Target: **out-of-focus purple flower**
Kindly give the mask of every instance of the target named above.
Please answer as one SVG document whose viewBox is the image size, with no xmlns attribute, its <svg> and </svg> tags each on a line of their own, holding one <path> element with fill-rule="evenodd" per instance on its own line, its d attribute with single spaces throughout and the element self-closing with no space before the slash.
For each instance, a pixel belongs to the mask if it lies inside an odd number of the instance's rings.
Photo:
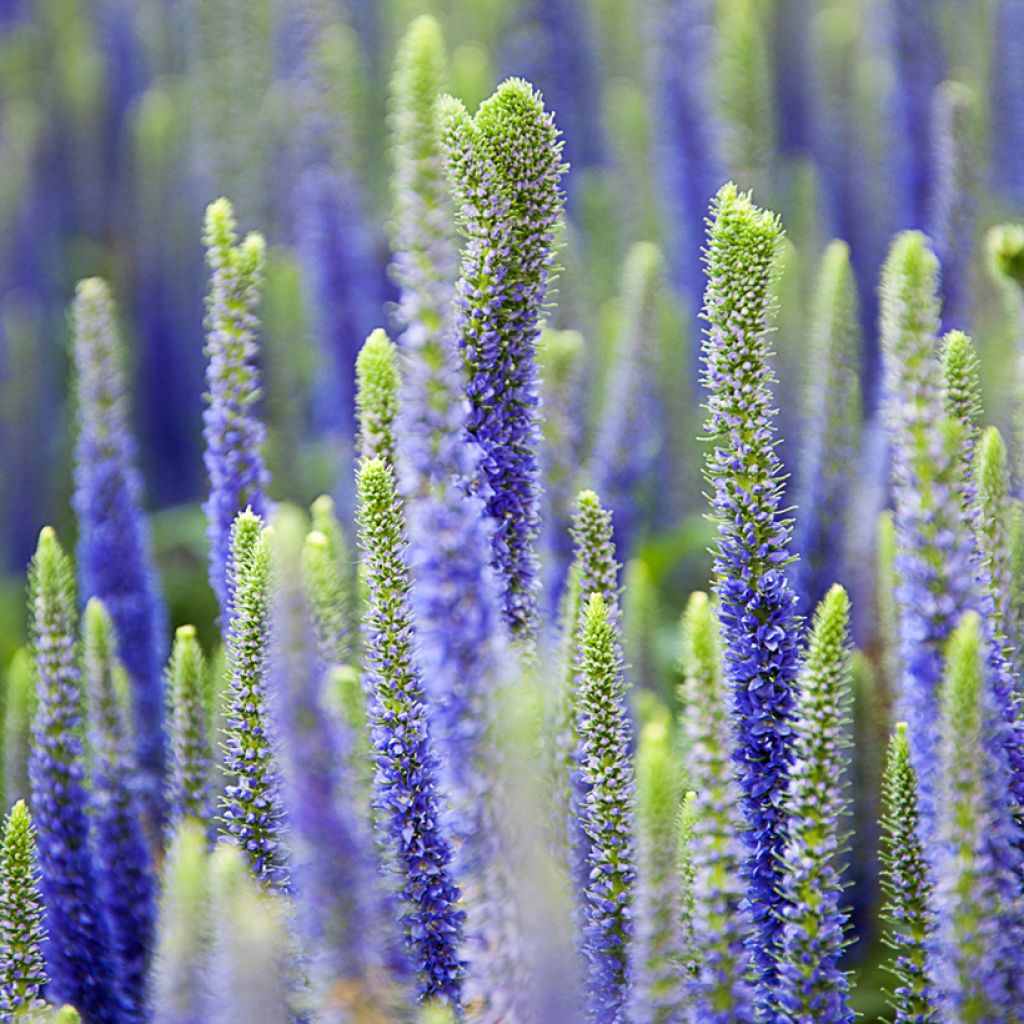
<svg viewBox="0 0 1024 1024">
<path fill-rule="evenodd" d="M 124 999 L 135 1019 L 144 1020 L 147 1014 L 147 976 L 156 925 L 156 887 L 152 858 L 143 827 L 139 795 L 134 788 L 135 767 L 131 749 L 130 734 L 120 702 L 124 699 L 125 670 L 119 661 L 112 617 L 97 597 L 87 603 L 83 619 L 84 649 L 89 729 L 90 795 L 94 829 L 97 881 L 104 903 L 115 950 L 121 965 L 121 983 Z"/>
<path fill-rule="evenodd" d="M 105 282 L 95 278 L 79 282 L 73 311 L 79 430 L 76 447 L 74 507 L 79 521 L 78 565 L 83 596 L 101 598 L 115 622 L 120 653 L 131 680 L 132 723 L 145 813 L 154 823 L 160 818 L 165 754 L 163 678 L 165 612 L 151 551 L 148 525 L 141 508 L 142 481 L 136 465 L 136 445 L 130 429 L 126 384 L 111 295 Z"/>
<path fill-rule="evenodd" d="M 666 486 L 658 459 L 666 446 L 664 417 L 659 386 L 657 301 L 662 275 L 662 256 L 658 247 L 648 242 L 634 244 L 626 259 L 622 289 L 621 330 L 608 378 L 595 441 L 590 478 L 615 515 L 618 550 L 628 557 L 653 526 L 658 498 Z"/>
<path fill-rule="evenodd" d="M 776 448 L 767 327 L 771 282 L 781 228 L 775 215 L 756 207 L 730 183 L 721 189 L 712 206 L 707 254 L 708 283 L 703 314 L 709 326 L 704 343 L 704 384 L 708 391 L 706 433 L 714 446 L 708 456 L 706 470 L 718 535 L 714 556 L 714 576 L 724 643 L 724 670 L 731 688 L 743 809 L 748 827 L 741 833 L 747 846 L 748 905 L 754 921 L 751 949 L 759 982 L 757 1002 L 763 1013 L 775 1014 L 776 957 L 781 936 L 781 855 L 787 835 L 781 807 L 789 773 L 793 688 L 797 667 L 799 617 L 785 567 L 790 561 L 790 526 L 781 509 L 783 472 Z"/>
<path fill-rule="evenodd" d="M 461 1005 L 464 965 L 460 958 L 464 913 L 456 907 L 461 895 L 450 874 L 451 849 L 442 827 L 442 808 L 438 790 L 438 765 L 431 738 L 420 671 L 413 657 L 414 634 L 409 604 L 410 585 L 404 519 L 390 468 L 377 459 L 363 461 L 358 476 L 358 515 L 369 602 L 363 621 L 366 667 L 371 687 L 370 717 L 376 766 L 374 792 L 383 841 L 393 864 L 404 908 L 400 923 L 418 975 L 420 998 L 445 1000 L 456 1008 Z"/>
<path fill-rule="evenodd" d="M 384 957 L 371 938 L 380 932 L 374 925 L 374 915 L 381 907 L 375 889 L 377 875 L 373 846 L 358 787 L 347 771 L 355 738 L 327 694 L 327 675 L 319 654 L 302 575 L 303 522 L 298 513 L 283 508 L 274 519 L 274 595 L 272 599 L 270 681 L 275 698 L 273 710 L 281 747 L 282 800 L 287 812 L 291 873 L 299 912 L 297 924 L 307 948 L 317 1004 L 342 1010 L 336 1001 L 362 988 L 367 998 L 374 970 L 380 972 Z"/>
<path fill-rule="evenodd" d="M 932 107 L 935 91 L 944 77 L 945 58 L 938 7 L 929 0 L 888 0 L 886 18 L 893 73 L 890 97 L 891 156 L 894 191 L 891 225 L 894 229 L 923 228 L 928 224 L 928 214 L 935 190 Z"/>
<path fill-rule="evenodd" d="M 991 37 L 993 42 L 991 93 L 991 117 L 992 174 L 996 183 L 1018 205 L 1024 203 L 1024 169 L 1018 155 L 1024 150 L 1024 64 L 1024 2 L 1020 0 L 999 0 L 996 11 L 994 29 Z"/>
<path fill-rule="evenodd" d="M 441 114 L 449 171 L 466 238 L 457 293 L 455 332 L 467 375 L 468 436 L 481 447 L 481 475 L 488 486 L 487 513 L 494 523 L 491 560 L 501 581 L 504 616 L 515 636 L 530 638 L 536 630 L 538 578 L 535 545 L 538 532 L 539 490 L 536 344 L 553 254 L 554 233 L 564 201 L 559 184 L 564 170 L 558 129 L 538 94 L 523 80 L 509 79 L 471 118 L 461 104 L 448 97 Z"/>
<path fill-rule="evenodd" d="M 749 982 L 751 957 L 748 944 L 753 925 L 744 903 L 741 793 L 731 762 L 730 696 L 722 668 L 718 620 L 706 594 L 692 594 L 682 619 L 682 722 L 689 745 L 686 767 L 688 780 L 695 788 L 686 800 L 686 875 L 690 878 L 689 913 L 690 946 L 682 952 L 686 963 L 692 965 L 687 986 L 687 1001 L 696 1019 L 713 1024 L 752 1024 L 754 1017 L 754 991 Z"/>
<path fill-rule="evenodd" d="M 820 271 L 811 340 L 812 363 L 808 377 L 808 414 L 805 420 L 799 475 L 798 515 L 794 535 L 794 545 L 800 556 L 794 570 L 795 583 L 804 609 L 814 609 L 834 582 L 845 581 L 848 511 L 860 451 L 861 397 L 858 373 L 861 339 L 856 288 L 849 261 L 849 250 L 845 242 L 833 241 L 825 251 Z"/>
<path fill-rule="evenodd" d="M 652 64 L 652 100 L 656 114 L 654 125 L 655 165 L 666 202 L 669 220 L 673 279 L 694 312 L 698 310 L 705 281 L 700 253 L 708 202 L 722 181 L 721 128 L 711 96 L 712 60 L 715 42 L 714 3 L 709 0 L 663 0 L 646 27 Z"/>
<path fill-rule="evenodd" d="M 238 245 L 232 204 L 221 198 L 207 208 L 204 237 L 212 279 L 207 304 L 207 408 L 204 413 L 205 464 L 209 479 L 209 496 L 204 506 L 210 549 L 210 583 L 218 598 L 222 621 L 226 622 L 229 614 L 228 569 L 231 552 L 231 531 L 236 516 L 247 507 L 264 519 L 269 511 L 264 491 L 269 479 L 261 453 L 265 430 L 252 409 L 261 394 L 257 367 L 256 312 L 264 255 L 263 239 L 252 232 Z"/>
<path fill-rule="evenodd" d="M 977 157 L 974 136 L 975 107 L 973 93 L 960 83 L 948 81 L 938 86 L 932 104 L 932 135 L 934 175 L 934 190 L 930 200 L 928 225 L 942 268 L 943 294 L 942 321 L 944 328 L 970 329 L 973 316 L 973 278 L 977 218 L 976 173 Z"/>
</svg>

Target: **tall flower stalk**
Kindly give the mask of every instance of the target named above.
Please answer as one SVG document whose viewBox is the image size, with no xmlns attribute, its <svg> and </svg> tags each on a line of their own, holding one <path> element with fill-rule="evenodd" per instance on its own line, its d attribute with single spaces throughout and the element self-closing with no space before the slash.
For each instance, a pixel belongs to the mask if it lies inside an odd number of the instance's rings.
<svg viewBox="0 0 1024 1024">
<path fill-rule="evenodd" d="M 797 602 L 785 572 L 790 556 L 790 526 L 781 509 L 783 471 L 776 449 L 767 322 L 775 257 L 782 233 L 777 217 L 754 206 L 749 197 L 730 184 L 722 187 L 712 205 L 707 260 L 708 284 L 705 298 L 704 383 L 708 391 L 706 432 L 713 445 L 705 466 L 718 533 L 714 557 L 714 581 L 724 642 L 723 665 L 731 690 L 746 829 L 742 833 L 748 852 L 745 864 L 749 906 L 755 924 L 751 947 L 759 980 L 758 1003 L 766 1017 L 775 1012 L 774 986 L 781 927 L 781 856 L 786 840 L 786 823 L 781 810 L 791 756 L 791 719 L 797 660 Z"/>
<path fill-rule="evenodd" d="M 453 190 L 465 240 L 456 300 L 455 333 L 465 369 L 468 407 L 467 435 L 482 449 L 481 474 L 490 491 L 483 497 L 493 526 L 491 562 L 501 581 L 504 617 L 515 635 L 530 638 L 536 630 L 538 578 L 535 546 L 539 527 L 538 405 L 536 346 L 553 256 L 554 234 L 563 206 L 561 144 L 552 114 L 546 111 L 539 95 L 523 80 L 509 79 L 471 116 L 457 100 L 446 98 L 441 113 L 444 143 Z"/>
<path fill-rule="evenodd" d="M 151 853 L 144 833 L 139 798 L 132 786 L 134 766 L 129 733 L 121 703 L 125 689 L 125 671 L 119 660 L 112 620 L 104 605 L 95 597 L 88 602 L 83 619 L 85 673 L 87 686 L 90 759 L 90 791 L 95 839 L 97 882 L 103 899 L 115 950 L 121 964 L 121 981 L 124 999 L 136 1017 L 143 1019 L 147 1012 L 146 982 L 156 923 L 156 888 Z"/>
<path fill-rule="evenodd" d="M 687 775 L 693 790 L 687 800 L 686 876 L 692 879 L 689 915 L 692 938 L 684 957 L 692 966 L 687 998 L 696 1018 L 714 1024 L 750 1024 L 754 1019 L 754 993 L 749 981 L 750 953 L 746 946 L 753 926 L 744 902 L 741 792 L 731 764 L 730 693 L 723 673 L 718 621 L 708 596 L 699 592 L 691 595 L 682 620 L 682 682 L 680 693 L 683 715 L 682 725 L 689 744 Z"/>
<path fill-rule="evenodd" d="M 154 823 L 160 817 L 165 752 L 162 665 L 166 651 L 163 635 L 166 618 L 151 549 L 148 524 L 142 509 L 142 479 L 137 467 L 136 443 L 130 428 L 127 386 L 112 297 L 106 283 L 95 277 L 79 283 L 73 309 L 75 362 L 79 428 L 76 445 L 74 506 L 79 521 L 78 566 L 83 596 L 101 598 L 114 620 L 122 658 L 131 680 L 131 709 L 135 749 L 146 813 Z"/>
<path fill-rule="evenodd" d="M 219 600 L 222 621 L 227 621 L 230 602 L 228 581 L 232 526 L 238 513 L 250 506 L 257 516 L 266 517 L 269 511 L 265 491 L 269 479 L 261 452 L 265 432 L 253 409 L 260 396 L 259 374 L 255 363 L 257 355 L 257 309 L 264 262 L 264 240 L 252 232 L 239 244 L 232 205 L 223 197 L 207 207 L 204 234 L 211 280 L 206 319 L 207 407 L 204 413 L 205 466 L 209 479 L 209 495 L 204 507 L 210 551 L 210 583 Z"/>
<path fill-rule="evenodd" d="M 938 356 L 938 262 L 922 234 L 908 231 L 895 239 L 882 274 L 882 341 L 887 399 L 884 411 L 891 439 L 901 678 L 897 690 L 897 706 L 909 723 L 908 737 L 918 782 L 923 845 L 932 851 L 937 765 L 938 714 L 944 644 L 976 594 L 970 532 L 964 521 L 964 493 L 963 426 L 946 412 L 942 374 Z"/>
<path fill-rule="evenodd" d="M 172 829 L 187 818 L 206 824 L 210 822 L 213 809 L 212 786 L 212 761 L 205 690 L 208 668 L 193 625 L 185 625 L 177 628 L 168 673 L 170 701 L 170 748 L 168 818 Z"/>
<path fill-rule="evenodd" d="M 968 612 L 949 640 L 941 703 L 941 773 L 937 805 L 935 891 L 934 979 L 939 1012 L 967 1024 L 992 1024 L 1012 1020 L 1021 1005 L 1024 982 L 1024 898 L 1016 874 L 1012 832 L 1003 815 L 1007 782 L 1001 758 L 992 756 L 993 744 L 985 736 L 995 718 L 985 683 L 985 642 L 979 615 Z"/>
<path fill-rule="evenodd" d="M 374 794 L 383 841 L 390 857 L 403 904 L 401 927 L 418 975 L 420 999 L 446 1001 L 458 1009 L 461 1003 L 464 968 L 459 949 L 462 940 L 463 912 L 456 907 L 460 894 L 450 875 L 451 848 L 441 828 L 441 805 L 438 790 L 438 765 L 430 734 L 420 672 L 413 656 L 414 633 L 409 605 L 410 586 L 404 520 L 391 469 L 377 458 L 362 463 L 358 476 L 358 516 L 369 600 L 363 622 L 367 669 L 371 686 L 370 722 L 376 763 Z"/>
<path fill-rule="evenodd" d="M 590 872 L 585 893 L 587 907 L 583 949 L 588 962 L 589 1016 L 596 1024 L 623 1024 L 628 1018 L 632 946 L 634 931 L 633 909 L 636 872 L 633 832 L 634 782 L 630 752 L 631 728 L 625 702 L 625 689 L 621 661 L 621 644 L 613 611 L 599 592 L 590 592 L 580 623 L 581 664 L 576 714 L 580 773 L 587 787 L 580 820 L 590 842 L 588 863 Z"/>
<path fill-rule="evenodd" d="M 132 1024 L 137 1019 L 122 999 L 120 969 L 97 884 L 98 876 L 90 845 L 82 733 L 84 707 L 81 677 L 76 655 L 77 614 L 73 567 L 51 527 L 43 528 L 29 572 L 29 618 L 39 684 L 29 768 L 31 799 L 39 843 L 40 886 L 47 907 L 49 999 L 75 1004 L 91 1024 Z"/>
<path fill-rule="evenodd" d="M 43 953 L 45 937 L 43 900 L 39 887 L 35 832 L 30 814 L 23 800 L 19 800 L 12 808 L 4 824 L 2 855 L 0 866 L 0 1017 L 8 1021 L 31 1019 L 47 1007 L 42 995 L 48 981 Z"/>
<path fill-rule="evenodd" d="M 397 349 L 382 329 L 376 329 L 366 340 L 356 360 L 356 404 L 359 426 L 359 451 L 362 458 L 377 457 L 394 466 L 396 454 L 396 440 L 395 427 L 399 409 L 400 380 Z"/>
<path fill-rule="evenodd" d="M 934 922 L 931 884 L 921 838 L 917 777 L 911 759 L 907 723 L 897 724 L 889 745 L 887 765 L 883 781 L 884 809 L 882 820 L 882 885 L 887 899 L 883 912 L 886 921 L 885 940 L 892 953 L 890 969 L 896 984 L 887 992 L 894 1011 L 893 1024 L 935 1024 L 938 1020 L 928 959 L 928 945 Z"/>
<path fill-rule="evenodd" d="M 634 986 L 631 1000 L 633 1021 L 637 1024 L 668 1024 L 681 1018 L 686 1003 L 682 943 L 682 890 L 678 862 L 678 822 L 682 795 L 681 774 L 676 764 L 669 731 L 664 721 L 655 719 L 645 725 L 640 734 L 636 758 L 637 794 L 637 852 L 636 919 Z"/>
<path fill-rule="evenodd" d="M 843 588 L 835 584 L 819 606 L 798 681 L 798 692 L 794 720 L 794 757 L 785 805 L 790 828 L 783 856 L 784 919 L 778 981 L 780 1020 L 792 1024 L 813 1020 L 817 1024 L 851 1024 L 855 1017 L 849 1000 L 849 977 L 839 966 L 844 951 L 847 914 L 842 907 L 842 820 L 847 806 L 843 776 L 846 759 L 844 749 L 848 744 L 847 708 L 850 698 L 850 602 Z"/>
<path fill-rule="evenodd" d="M 310 957 L 314 995 L 321 1008 L 337 993 L 368 991 L 373 970 L 381 970 L 383 958 L 372 921 L 378 908 L 374 852 L 359 788 L 350 774 L 354 736 L 327 692 L 328 676 L 317 645 L 300 565 L 305 526 L 298 512 L 283 508 L 274 519 L 274 593 L 271 609 L 272 641 L 269 678 L 274 695 L 274 720 L 281 743 L 282 800 L 287 809 L 290 862 L 299 914 L 297 925 Z"/>
<path fill-rule="evenodd" d="M 268 702 L 270 541 L 262 521 L 250 509 L 237 515 L 233 529 L 230 571 L 230 613 L 227 638 L 227 653 L 230 676 L 223 757 L 227 783 L 222 802 L 221 831 L 235 842 L 243 852 L 257 880 L 275 889 L 288 888 L 287 852 L 282 840 L 283 814 L 279 789 L 280 782 Z"/>
</svg>

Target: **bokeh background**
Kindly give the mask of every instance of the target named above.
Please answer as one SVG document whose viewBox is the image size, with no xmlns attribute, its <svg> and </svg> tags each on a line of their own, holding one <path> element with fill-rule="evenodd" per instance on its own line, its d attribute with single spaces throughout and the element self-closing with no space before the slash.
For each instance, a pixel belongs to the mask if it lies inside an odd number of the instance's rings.
<svg viewBox="0 0 1024 1024">
<path fill-rule="evenodd" d="M 388 87 L 397 41 L 413 16 L 430 11 L 443 24 L 451 60 L 451 90 L 473 108 L 506 75 L 524 75 L 542 90 L 566 138 L 568 207 L 549 327 L 564 332 L 546 360 L 548 431 L 567 435 L 573 457 L 549 468 L 550 513 L 557 535 L 559 498 L 585 479 L 617 395 L 616 360 L 643 334 L 646 383 L 625 416 L 642 477 L 625 557 L 650 584 L 646 678 L 671 697 L 676 653 L 674 623 L 686 591 L 707 585 L 709 531 L 700 476 L 699 300 L 703 282 L 700 254 L 707 200 L 730 177 L 782 215 L 788 234 L 778 289 L 777 371 L 783 457 L 798 488 L 806 390 L 817 372 L 808 345 L 813 287 L 823 247 L 834 236 L 848 241 L 862 300 L 863 458 L 852 474 L 849 585 L 854 592 L 859 646 L 872 649 L 872 523 L 884 500 L 885 458 L 873 419 L 879 396 L 876 277 L 891 235 L 910 226 L 931 232 L 944 265 L 947 325 L 970 330 L 980 350 L 988 420 L 1008 426 L 1020 332 L 1019 299 L 987 266 L 985 232 L 1024 213 L 1024 0 L 314 0 L 0 0 L 0 665 L 23 638 L 23 572 L 40 526 L 48 521 L 73 541 L 67 307 L 78 277 L 104 275 L 115 288 L 130 355 L 134 408 L 157 552 L 172 618 L 211 636 L 215 602 L 206 584 L 201 441 L 204 267 L 200 230 L 204 205 L 222 193 L 233 200 L 242 229 L 262 231 L 270 247 L 262 313 L 265 418 L 273 496 L 304 502 L 331 491 L 345 509 L 351 500 L 352 365 L 363 338 L 390 318 Z M 657 288 L 636 295 L 636 267 L 645 255 L 664 264 Z"/>
</svg>

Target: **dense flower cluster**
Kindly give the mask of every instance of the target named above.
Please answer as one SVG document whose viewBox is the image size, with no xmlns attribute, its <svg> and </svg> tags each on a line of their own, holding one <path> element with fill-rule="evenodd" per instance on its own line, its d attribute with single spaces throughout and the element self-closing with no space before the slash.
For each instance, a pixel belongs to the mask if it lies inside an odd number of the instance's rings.
<svg viewBox="0 0 1024 1024">
<path fill-rule="evenodd" d="M 56 4 L 1 3 L 0 290 L 2 537 L 20 574 L 45 500 L 66 490 L 48 471 L 61 452 L 72 457 L 74 525 L 78 566 L 46 526 L 28 568 L 28 616 L 0 615 L 0 792 L 9 811 L 0 848 L 0 1024 L 848 1024 L 888 1001 L 894 1024 L 1023 1024 L 1024 960 L 1024 375 L 998 372 L 1007 352 L 1024 368 L 1024 225 L 997 225 L 980 251 L 975 234 L 1022 191 L 1019 167 L 986 167 L 979 139 L 1018 165 L 1024 107 L 1013 91 L 1024 32 L 1020 0 L 993 0 L 954 20 L 924 0 L 770 4 L 758 0 L 558 1 L 442 6 L 408 26 L 389 82 L 383 51 L 402 3 L 355 3 Z M 79 284 L 71 310 L 73 391 L 65 412 L 47 381 L 53 295 L 65 296 L 68 270 L 93 260 L 126 281 L 123 346 L 109 287 L 96 277 Z M 194 223 L 215 183 L 268 232 L 239 240 L 228 199 L 207 206 L 205 349 L 198 343 L 203 261 Z M 445 90 L 479 100 L 497 69 L 537 79 L 506 78 L 472 115 Z M 993 46 L 959 28 L 999 25 Z M 82 115 L 102 116 L 102 132 L 79 131 Z M 441 22 L 458 23 L 449 60 Z M 787 221 L 754 204 L 774 196 Z M 0 606 L 21 585 L 1 577 Z M 1016 427 L 1007 444 L 989 418 Z"/>
</svg>

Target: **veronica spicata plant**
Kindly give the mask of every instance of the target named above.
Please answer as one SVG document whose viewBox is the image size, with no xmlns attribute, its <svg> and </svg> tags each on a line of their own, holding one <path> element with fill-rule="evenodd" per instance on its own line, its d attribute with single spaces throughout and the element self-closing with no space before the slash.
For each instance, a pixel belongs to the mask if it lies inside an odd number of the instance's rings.
<svg viewBox="0 0 1024 1024">
<path fill-rule="evenodd" d="M 97 883 L 98 874 L 91 849 L 82 734 L 84 699 L 76 649 L 78 620 L 73 566 L 51 527 L 43 528 L 29 571 L 29 619 L 39 684 L 29 768 L 31 799 L 39 843 L 40 886 L 47 909 L 49 998 L 77 1005 L 91 1024 L 134 1024 L 136 1017 L 123 1000 L 120 967 Z"/>
<path fill-rule="evenodd" d="M 219 600 L 222 621 L 227 622 L 230 601 L 228 580 L 232 527 L 236 516 L 247 507 L 264 519 L 270 509 L 264 492 L 269 479 L 261 452 L 265 432 L 253 409 L 260 396 L 259 374 L 255 362 L 259 350 L 256 335 L 259 292 L 263 272 L 265 243 L 260 235 L 251 233 L 239 244 L 231 202 L 222 198 L 208 206 L 203 239 L 212 276 L 207 303 L 207 407 L 204 413 L 205 464 L 209 480 L 209 495 L 204 507 L 210 551 L 210 583 Z"/>
<path fill-rule="evenodd" d="M 850 697 L 850 600 L 842 587 L 834 585 L 817 609 L 809 643 L 800 672 L 794 720 L 794 757 L 784 806 L 790 827 L 783 855 L 783 925 L 778 984 L 780 1020 L 793 1024 L 852 1024 L 854 1014 L 849 1002 L 849 978 L 840 966 L 845 944 L 846 910 L 841 906 L 842 894 L 843 815 L 847 805 L 844 782 L 847 707 Z"/>
<path fill-rule="evenodd" d="M 732 697 L 743 808 L 747 826 L 741 833 L 747 846 L 748 903 L 755 923 L 751 946 L 759 979 L 758 1003 L 765 1015 L 775 1013 L 774 983 L 781 928 L 781 856 L 786 840 L 786 822 L 781 811 L 791 757 L 793 687 L 797 666 L 797 601 L 785 572 L 790 556 L 790 524 L 782 512 L 782 466 L 776 450 L 768 322 L 774 262 L 783 230 L 774 214 L 756 208 L 749 197 L 729 183 L 720 190 L 712 205 L 706 261 L 708 282 L 705 298 L 704 383 L 708 391 L 706 433 L 713 446 L 705 467 L 718 534 L 714 555 L 714 581 L 724 642 L 723 662 Z"/>
<path fill-rule="evenodd" d="M 413 656 L 414 635 L 408 597 L 410 586 L 404 521 L 391 469 L 379 459 L 364 460 L 358 474 L 358 517 L 369 599 L 363 622 L 367 671 L 371 688 L 370 720 L 375 758 L 374 796 L 382 840 L 392 861 L 403 904 L 402 931 L 417 973 L 419 994 L 422 1000 L 436 999 L 460 1007 L 464 969 L 460 954 L 464 914 L 457 906 L 460 894 L 449 873 L 451 849 L 442 830 L 437 758 L 432 745 L 420 672 Z"/>
<path fill-rule="evenodd" d="M 441 112 L 444 145 L 461 227 L 466 238 L 456 299 L 455 332 L 466 375 L 465 395 L 469 403 L 467 434 L 482 450 L 481 473 L 489 488 L 485 507 L 494 524 L 491 560 L 501 582 L 504 617 L 514 634 L 529 638 L 536 630 L 538 578 L 535 546 L 539 528 L 538 399 L 536 347 L 553 256 L 554 234 L 563 206 L 561 144 L 553 116 L 530 85 L 519 79 L 509 79 L 471 117 L 459 101 L 446 97 Z"/>
</svg>

